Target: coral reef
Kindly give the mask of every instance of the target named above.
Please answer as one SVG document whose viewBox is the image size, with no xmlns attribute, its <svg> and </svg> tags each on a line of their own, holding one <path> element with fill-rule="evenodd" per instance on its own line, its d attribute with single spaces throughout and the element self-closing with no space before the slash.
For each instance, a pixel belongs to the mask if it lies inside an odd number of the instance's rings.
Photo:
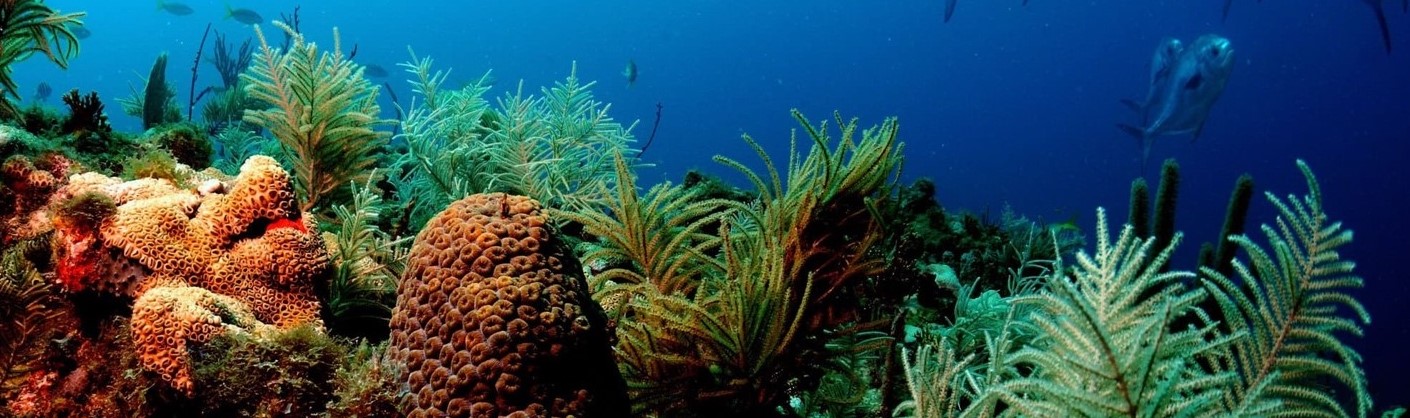
<svg viewBox="0 0 1410 418">
<path fill-rule="evenodd" d="M 269 155 L 276 154 L 272 152 L 261 152 L 262 150 L 280 147 L 277 142 L 255 134 L 253 130 L 246 130 L 238 125 L 231 125 L 220 130 L 211 137 L 212 142 L 219 145 L 211 166 L 225 173 L 236 173 L 245 160 L 251 156 L 260 154 Z M 209 108 L 206 114 L 210 115 Z"/>
<path fill-rule="evenodd" d="M 81 95 L 76 88 L 63 96 L 62 100 L 70 108 L 70 116 L 64 121 L 61 132 L 78 135 L 83 135 L 89 133 L 105 134 L 113 131 L 104 110 L 104 105 L 96 92 L 91 92 L 86 96 Z M 79 151 L 87 151 L 80 147 Z"/>
<path fill-rule="evenodd" d="M 189 342 L 204 342 L 227 331 L 253 329 L 269 324 L 283 329 L 308 323 L 321 327 L 319 304 L 314 287 L 328 269 L 328 256 L 321 238 L 312 231 L 306 217 L 297 211 L 289 176 L 271 158 L 250 157 L 231 186 L 215 181 L 198 190 L 179 189 L 166 180 L 146 179 L 124 182 L 93 173 L 80 174 L 51 197 L 69 206 L 94 207 L 78 216 L 60 217 L 100 225 L 97 235 L 85 229 L 58 228 L 55 283 L 71 291 L 93 290 L 134 297 L 133 329 L 142 364 L 188 394 L 193 391 L 183 346 Z M 99 201 L 105 196 L 115 208 L 94 219 L 94 212 L 107 206 L 71 202 Z"/>
<path fill-rule="evenodd" d="M 385 343 L 373 346 L 364 342 L 352 349 L 347 360 L 337 372 L 336 381 L 335 401 L 328 406 L 329 416 L 337 418 L 394 418 L 403 416 L 398 407 L 398 398 L 401 385 L 396 379 L 403 372 L 396 362 L 389 359 Z"/>
<path fill-rule="evenodd" d="M 254 314 L 238 300 L 232 297 L 216 294 L 202 288 L 186 286 L 163 286 L 149 290 L 134 304 L 131 329 L 141 364 L 147 369 L 155 372 L 177 389 L 192 394 L 195 388 L 187 358 L 188 343 L 205 343 L 220 335 L 252 331 L 263 325 L 254 319 Z"/>
<path fill-rule="evenodd" d="M 72 161 L 58 154 L 46 154 L 38 158 L 32 159 L 18 154 L 6 159 L 0 167 L 0 199 L 14 204 L 0 206 L 0 244 L 7 244 L 34 237 L 53 229 L 45 212 L 41 210 L 49 203 L 48 197 L 62 185 L 73 165 Z"/>
<path fill-rule="evenodd" d="M 234 42 L 226 42 L 226 35 L 217 30 L 213 55 L 207 62 L 216 68 L 226 89 L 232 89 L 237 88 L 240 81 L 240 74 L 249 67 L 253 56 L 253 50 L 251 46 L 251 40 L 247 38 L 237 48 Z"/>
<path fill-rule="evenodd" d="M 191 123 L 177 123 L 162 126 L 151 135 L 150 141 L 158 147 L 167 151 L 179 162 L 197 170 L 201 170 L 211 165 L 213 152 L 212 141 L 200 127 Z"/>
<path fill-rule="evenodd" d="M 1223 223 L 1215 244 L 1206 243 L 1201 246 L 1200 267 L 1211 267 L 1222 274 L 1228 275 L 1233 273 L 1232 262 L 1238 245 L 1227 238 L 1244 233 L 1247 217 L 1255 186 L 1252 176 L 1246 173 L 1242 175 L 1236 180 L 1227 206 Z"/>
<path fill-rule="evenodd" d="M 0 404 L 4 404 L 9 396 L 21 388 L 34 385 L 29 380 L 46 374 L 42 369 L 35 367 L 35 359 L 42 358 L 44 343 L 58 333 L 63 302 L 29 260 L 30 253 L 43 248 L 39 240 L 29 240 L 7 248 L 0 255 Z"/>
<path fill-rule="evenodd" d="M 175 92 L 167 86 L 166 78 L 167 54 L 161 53 L 155 60 L 146 81 L 142 104 L 141 117 L 144 129 L 150 129 L 165 122 L 164 118 L 168 112 L 168 103 L 175 97 Z"/>
<path fill-rule="evenodd" d="M 85 96 L 79 94 L 76 88 L 63 96 L 64 103 L 68 106 L 70 114 L 58 128 L 56 140 L 61 147 L 71 152 L 72 156 L 80 156 L 86 167 L 110 173 L 120 171 L 122 162 L 135 148 L 135 143 L 122 134 L 113 131 L 104 112 L 105 106 L 95 91 Z"/>
<path fill-rule="evenodd" d="M 140 153 L 129 157 L 123 161 L 122 177 L 136 179 L 150 179 L 165 180 L 182 187 L 186 186 L 187 177 L 179 165 L 178 161 L 168 151 L 144 145 Z"/>
<path fill-rule="evenodd" d="M 634 259 L 645 254 L 623 247 L 623 239 L 602 240 L 627 259 L 647 281 L 623 308 L 632 312 L 621 317 L 617 347 L 622 372 L 629 382 L 636 412 L 683 416 L 779 416 L 792 394 L 818 388 L 828 366 L 826 342 L 841 334 L 844 322 L 855 321 L 860 310 L 857 285 L 870 275 L 879 273 L 884 265 L 870 250 L 880 235 L 879 223 L 865 202 L 885 190 L 902 159 L 894 118 L 874 128 L 859 129 L 856 120 L 834 119 L 840 136 L 834 137 L 826 124 L 813 124 L 795 110 L 794 115 L 814 145 L 804 155 L 794 143 L 783 175 L 758 143 L 746 135 L 745 140 L 759 154 L 767 170 L 762 174 L 721 156 L 716 160 L 742 171 L 754 184 L 758 198 L 749 205 L 726 205 L 717 248 L 701 247 L 702 251 L 690 251 L 700 244 L 716 245 L 702 238 L 688 245 L 660 243 L 659 249 L 683 252 L 672 264 L 688 259 L 708 264 L 714 268 L 687 270 L 673 278 L 666 269 L 644 270 L 671 257 L 652 255 L 655 259 Z M 693 220 L 621 220 L 607 223 L 615 217 L 640 216 L 637 210 L 580 216 L 591 233 L 643 235 L 662 222 L 671 221 L 684 226 L 669 240 L 687 240 Z M 654 279 L 694 280 L 694 292 L 681 292 L 692 287 L 671 284 L 672 295 L 656 289 Z M 667 201 L 662 211 L 675 216 L 689 215 L 685 200 Z M 620 190 L 619 209 L 640 206 L 633 190 Z M 653 200 L 679 195 L 661 192 L 647 194 Z M 630 187 L 631 182 L 619 182 L 618 187 Z M 707 223 L 710 216 L 694 214 Z"/>
<path fill-rule="evenodd" d="M 398 301 L 392 317 L 391 358 L 405 367 L 399 377 L 411 390 L 404 411 L 409 417 L 532 416 L 626 416 L 625 387 L 615 369 L 604 319 L 573 265 L 547 230 L 547 219 L 537 202 L 529 198 L 502 194 L 476 194 L 454 203 L 428 223 L 416 240 L 398 290 Z"/>
<path fill-rule="evenodd" d="M 1230 238 L 1249 258 L 1231 261 L 1235 276 L 1224 275 L 1213 267 L 1204 267 L 1198 275 L 1188 271 L 1163 271 L 1182 235 L 1174 233 L 1168 246 L 1156 247 L 1159 237 L 1141 238 L 1129 224 L 1113 239 L 1109 234 L 1104 212 L 1098 209 L 1096 251 L 1080 253 L 1072 269 L 1059 264 L 1046 277 L 1044 289 L 1018 300 L 1030 310 L 1011 310 L 1002 331 L 985 338 L 986 367 L 965 367 L 978 357 L 960 352 L 946 339 L 921 349 L 914 363 L 905 358 L 913 398 L 902 411 L 929 416 L 995 416 L 1016 412 L 1025 416 L 1367 416 L 1372 407 L 1359 354 L 1346 345 L 1345 335 L 1360 335 L 1370 318 L 1363 305 L 1348 293 L 1362 286 L 1362 279 L 1353 275 L 1354 263 L 1340 258 L 1338 249 L 1351 241 L 1353 235 L 1323 213 L 1321 189 L 1311 170 L 1299 160 L 1310 192 L 1284 199 L 1265 194 L 1278 213 L 1276 227 L 1263 225 L 1266 247 L 1241 234 Z M 1016 336 L 1021 329 L 1035 334 L 1028 341 Z"/>
<path fill-rule="evenodd" d="M 328 243 L 332 267 L 327 289 L 325 318 L 330 333 L 373 339 L 384 339 L 390 331 L 387 326 L 396 297 L 397 282 L 403 270 L 411 241 L 407 239 L 395 239 L 376 227 L 381 212 L 388 209 L 371 185 L 354 186 L 351 206 L 334 206 L 333 211 L 338 221 L 337 233 L 323 232 L 324 240 Z"/>
<path fill-rule="evenodd" d="M 307 324 L 286 330 L 268 331 L 255 334 L 243 333 L 224 333 L 193 353 L 196 385 L 202 388 L 199 416 L 218 417 L 253 416 L 258 417 L 306 417 L 321 416 L 334 399 L 335 377 L 339 368 L 343 366 L 348 350 L 331 337 L 312 326 Z"/>
</svg>

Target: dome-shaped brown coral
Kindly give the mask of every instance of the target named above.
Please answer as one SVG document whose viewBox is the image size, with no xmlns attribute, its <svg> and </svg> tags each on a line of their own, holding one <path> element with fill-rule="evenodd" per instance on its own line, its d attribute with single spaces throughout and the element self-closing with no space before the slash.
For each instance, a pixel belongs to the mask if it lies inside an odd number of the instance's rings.
<svg viewBox="0 0 1410 418">
<path fill-rule="evenodd" d="M 471 196 L 456 202 L 432 219 L 417 238 L 398 289 L 398 302 L 392 316 L 391 356 L 406 366 L 400 378 L 410 386 L 405 411 L 408 416 L 480 417 L 485 416 L 628 416 L 624 385 L 613 361 L 602 314 L 588 296 L 583 279 L 564 265 L 567 258 L 548 233 L 545 217 L 537 202 L 527 197 L 489 194 Z"/>
</svg>

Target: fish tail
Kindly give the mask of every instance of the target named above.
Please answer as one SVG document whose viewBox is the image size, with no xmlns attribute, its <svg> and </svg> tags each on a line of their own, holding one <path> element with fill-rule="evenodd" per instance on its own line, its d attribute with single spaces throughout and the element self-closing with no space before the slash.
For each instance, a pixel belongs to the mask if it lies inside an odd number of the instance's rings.
<svg viewBox="0 0 1410 418">
<path fill-rule="evenodd" d="M 1389 55 L 1392 51 L 1391 35 L 1387 23 L 1383 4 L 1379 1 L 1373 1 L 1372 5 L 1379 27 L 1385 50 Z"/>
<path fill-rule="evenodd" d="M 944 15 L 944 22 L 947 23 L 951 20 L 956 6 L 957 0 L 947 0 Z"/>
<path fill-rule="evenodd" d="M 1124 132 L 1138 141 L 1138 143 L 1142 148 L 1142 167 L 1144 168 L 1148 159 L 1153 141 L 1153 138 L 1148 135 L 1145 130 L 1134 126 L 1123 124 L 1117 124 L 1116 126 Z"/>
<path fill-rule="evenodd" d="M 1116 126 L 1125 133 L 1134 138 L 1143 141 L 1147 135 L 1143 129 L 1133 126 L 1125 124 L 1117 124 Z"/>
<path fill-rule="evenodd" d="M 1153 141 L 1148 139 L 1142 139 L 1142 149 L 1141 166 L 1143 174 L 1148 164 L 1149 156 Z"/>
</svg>

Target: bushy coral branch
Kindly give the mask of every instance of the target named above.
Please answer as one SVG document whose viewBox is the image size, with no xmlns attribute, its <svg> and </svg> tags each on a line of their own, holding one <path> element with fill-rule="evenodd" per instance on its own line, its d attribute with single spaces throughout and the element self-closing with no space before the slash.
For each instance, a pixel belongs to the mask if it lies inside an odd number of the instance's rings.
<svg viewBox="0 0 1410 418">
<path fill-rule="evenodd" d="M 323 206 L 329 193 L 351 182 L 365 180 L 389 134 L 373 130 L 377 126 L 388 122 L 378 118 L 380 109 L 376 102 L 379 88 L 363 78 L 364 67 L 343 57 L 335 28 L 333 52 L 323 52 L 283 23 L 274 23 L 293 37 L 289 51 L 281 51 L 271 47 L 257 25 L 255 30 L 261 46 L 249 71 L 242 76 L 250 96 L 273 107 L 262 110 L 246 110 L 244 120 L 267 129 L 280 141 L 293 164 L 297 187 L 303 196 L 302 210 Z"/>
</svg>

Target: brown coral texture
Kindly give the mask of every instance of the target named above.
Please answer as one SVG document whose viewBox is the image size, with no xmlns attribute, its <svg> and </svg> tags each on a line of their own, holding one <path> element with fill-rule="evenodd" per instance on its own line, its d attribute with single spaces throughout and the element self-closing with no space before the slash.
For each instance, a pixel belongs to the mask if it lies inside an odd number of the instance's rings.
<svg viewBox="0 0 1410 418">
<path fill-rule="evenodd" d="M 580 375 L 601 370 L 615 371 L 608 353 L 596 348 L 606 347 L 605 331 L 590 318 L 591 302 L 580 278 L 564 267 L 565 257 L 551 240 L 544 215 L 537 202 L 526 197 L 497 194 L 472 195 L 453 204 L 429 222 L 418 237 L 398 289 L 398 301 L 392 317 L 391 356 L 406 366 L 400 376 L 410 389 L 404 412 L 411 417 L 586 416 L 597 390 L 610 391 L 612 386 L 593 387 Z M 606 364 L 605 368 L 591 369 L 588 364 Z"/>
</svg>

